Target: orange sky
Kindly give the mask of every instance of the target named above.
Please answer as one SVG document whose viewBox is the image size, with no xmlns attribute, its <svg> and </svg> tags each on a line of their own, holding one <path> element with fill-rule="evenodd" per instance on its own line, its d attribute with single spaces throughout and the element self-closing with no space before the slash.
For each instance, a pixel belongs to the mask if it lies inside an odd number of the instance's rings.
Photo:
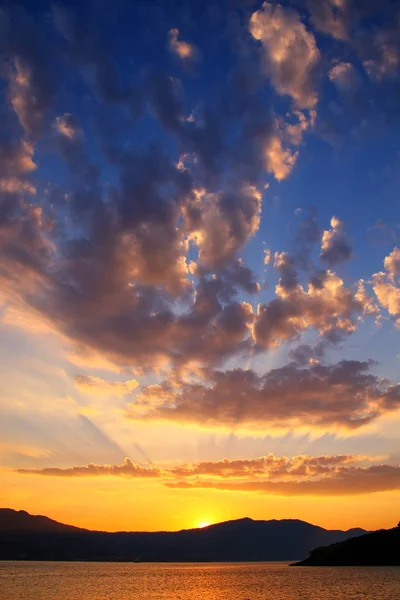
<svg viewBox="0 0 400 600">
<path fill-rule="evenodd" d="M 96 479 L 69 479 L 26 476 L 3 471 L 0 498 L 1 506 L 27 510 L 33 514 L 44 514 L 59 521 L 78 526 L 109 531 L 126 530 L 176 530 L 195 527 L 205 521 L 212 523 L 249 516 L 255 519 L 269 519 L 298 518 L 329 529 L 345 529 L 356 527 L 371 529 L 392 527 L 398 523 L 399 492 L 376 493 L 364 496 L 328 497 L 321 498 L 272 496 L 240 492 L 227 492 L 204 490 L 167 490 L 161 483 L 126 480 L 103 477 Z"/>
</svg>

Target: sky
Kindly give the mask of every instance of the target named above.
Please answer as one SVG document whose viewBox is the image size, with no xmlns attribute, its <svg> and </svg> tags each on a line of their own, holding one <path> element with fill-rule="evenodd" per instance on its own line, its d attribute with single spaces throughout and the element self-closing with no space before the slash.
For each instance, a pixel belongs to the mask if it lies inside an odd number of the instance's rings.
<svg viewBox="0 0 400 600">
<path fill-rule="evenodd" d="M 400 381 L 400 185 L 400 8 L 397 1 L 380 0 L 291 0 L 287 2 L 239 0 L 49 1 L 0 3 L 0 505 L 47 516 L 74 525 L 103 530 L 177 530 L 246 516 L 256 519 L 298 518 L 329 528 L 370 528 L 395 527 L 400 517 Z"/>
</svg>

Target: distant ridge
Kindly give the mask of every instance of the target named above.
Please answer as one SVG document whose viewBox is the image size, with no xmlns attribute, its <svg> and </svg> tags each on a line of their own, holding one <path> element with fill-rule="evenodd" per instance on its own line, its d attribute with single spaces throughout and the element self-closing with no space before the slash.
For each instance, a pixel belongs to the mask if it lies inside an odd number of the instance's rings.
<svg viewBox="0 0 400 600">
<path fill-rule="evenodd" d="M 192 529 L 173 532 L 124 532 L 110 533 L 83 529 L 63 524 L 43 516 L 33 516 L 26 512 L 0 508 L 0 560 L 61 560 L 116 561 L 177 561 L 195 562 L 293 560 L 303 558 L 315 547 L 342 541 L 354 536 L 366 533 L 364 529 L 352 529 L 348 531 L 332 531 L 298 520 L 283 520 L 255 521 L 248 517 L 216 524 L 200 529 Z"/>
<path fill-rule="evenodd" d="M 397 527 L 389 530 L 381 530 L 364 535 L 324 547 L 319 547 L 313 550 L 308 558 L 292 566 L 400 566 L 400 522 Z"/>
<path fill-rule="evenodd" d="M 10 532 L 15 533 L 53 533 L 88 531 L 80 528 L 60 523 L 45 516 L 37 515 L 32 515 L 23 510 L 17 511 L 7 508 L 2 508 L 0 511 L 0 533 Z"/>
</svg>

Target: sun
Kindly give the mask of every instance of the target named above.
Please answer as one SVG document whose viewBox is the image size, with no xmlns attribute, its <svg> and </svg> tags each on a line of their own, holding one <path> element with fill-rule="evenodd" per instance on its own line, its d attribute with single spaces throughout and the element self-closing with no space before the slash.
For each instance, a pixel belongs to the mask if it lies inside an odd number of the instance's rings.
<svg viewBox="0 0 400 600">
<path fill-rule="evenodd" d="M 198 528 L 203 528 L 208 527 L 211 523 L 208 521 L 200 521 L 198 524 Z"/>
</svg>

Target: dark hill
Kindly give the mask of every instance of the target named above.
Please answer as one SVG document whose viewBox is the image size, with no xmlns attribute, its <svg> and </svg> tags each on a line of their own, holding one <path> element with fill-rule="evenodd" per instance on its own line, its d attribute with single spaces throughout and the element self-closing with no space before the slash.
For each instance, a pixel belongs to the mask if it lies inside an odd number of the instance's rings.
<svg viewBox="0 0 400 600">
<path fill-rule="evenodd" d="M 0 533 L 10 532 L 15 533 L 54 533 L 88 531 L 79 528 L 63 524 L 44 516 L 31 515 L 25 511 L 17 511 L 10 509 L 0 509 Z"/>
<path fill-rule="evenodd" d="M 325 547 L 319 547 L 313 550 L 308 558 L 293 566 L 391 566 L 396 565 L 400 566 L 400 526 L 393 529 L 382 530 L 346 540 L 339 543 L 335 543 Z"/>
<path fill-rule="evenodd" d="M 44 517 L 32 516 L 23 511 L 17 512 L 10 509 L 0 509 L 0 560 L 76 560 L 131 561 L 139 558 L 143 561 L 248 561 L 291 560 L 304 556 L 315 547 L 341 541 L 355 535 L 365 533 L 364 530 L 330 531 L 299 520 L 257 521 L 248 518 L 216 524 L 202 529 L 183 530 L 176 532 L 125 532 L 109 533 L 76 528 L 61 524 Z"/>
</svg>

